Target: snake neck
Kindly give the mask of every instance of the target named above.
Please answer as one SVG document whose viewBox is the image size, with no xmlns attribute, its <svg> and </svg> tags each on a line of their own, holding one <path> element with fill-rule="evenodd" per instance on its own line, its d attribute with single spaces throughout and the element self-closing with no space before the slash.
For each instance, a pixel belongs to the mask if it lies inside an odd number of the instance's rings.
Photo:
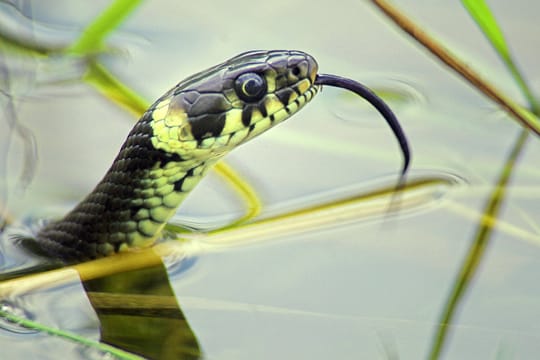
<svg viewBox="0 0 540 360">
<path fill-rule="evenodd" d="M 38 232 L 34 246 L 47 255 L 66 261 L 85 260 L 106 256 L 133 247 L 145 247 L 152 244 L 185 197 L 194 187 L 217 160 L 208 161 L 186 160 L 175 154 L 156 149 L 151 142 L 152 133 L 150 113 L 146 113 L 139 121 L 132 130 L 112 165 L 102 180 L 90 194 L 62 219 L 48 224 Z"/>
</svg>

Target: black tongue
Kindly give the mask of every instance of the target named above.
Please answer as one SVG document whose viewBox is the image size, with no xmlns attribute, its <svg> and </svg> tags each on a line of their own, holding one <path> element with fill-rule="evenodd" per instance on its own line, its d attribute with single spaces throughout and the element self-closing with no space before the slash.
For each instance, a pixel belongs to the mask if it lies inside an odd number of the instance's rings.
<svg viewBox="0 0 540 360">
<path fill-rule="evenodd" d="M 388 123 L 398 141 L 403 154 L 404 160 L 401 174 L 403 175 L 407 172 L 409 165 L 411 156 L 408 141 L 395 115 L 386 103 L 371 90 L 367 87 L 353 80 L 330 74 L 318 74 L 315 80 L 315 85 L 324 85 L 342 88 L 353 92 L 363 98 L 376 108 Z"/>
</svg>

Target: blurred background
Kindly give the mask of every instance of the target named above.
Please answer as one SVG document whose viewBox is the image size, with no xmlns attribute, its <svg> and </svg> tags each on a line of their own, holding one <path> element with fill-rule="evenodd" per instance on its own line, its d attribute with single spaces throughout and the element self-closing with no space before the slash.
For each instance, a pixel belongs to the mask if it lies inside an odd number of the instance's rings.
<svg viewBox="0 0 540 360">
<path fill-rule="evenodd" d="M 330 226 L 243 244 L 186 260 L 191 266 L 170 265 L 171 286 L 207 359 L 349 359 L 425 359 L 440 328 L 439 320 L 469 248 L 481 226 L 480 216 L 522 128 L 465 82 L 445 68 L 401 32 L 367 1 L 273 1 L 181 2 L 169 0 L 146 0 L 107 40 L 108 50 L 96 55 L 109 71 L 151 102 L 182 79 L 250 49 L 299 49 L 315 56 L 321 72 L 349 77 L 370 86 L 383 97 L 397 114 L 412 146 L 413 160 L 409 180 L 438 179 L 418 189 L 421 201 L 388 213 L 370 209 L 369 201 L 357 219 Z M 1 59 L 3 77 L 1 130 L 4 202 L 15 219 L 60 217 L 90 191 L 109 167 L 136 118 L 81 80 L 86 70 L 84 58 L 4 49 Z M 389 187 L 396 183 L 402 160 L 397 144 L 384 120 L 365 102 L 338 89 L 325 88 L 306 108 L 285 123 L 233 152 L 226 159 L 256 190 L 265 205 L 263 214 L 280 214 L 306 205 Z M 540 290 L 536 276 L 540 269 L 538 216 L 540 143 L 531 135 L 514 169 L 501 212 L 482 261 L 451 325 L 443 359 L 529 359 L 540 352 Z M 36 48 L 59 49 L 73 42 L 84 28 L 109 5 L 110 1 L 48 1 L 0 1 L 0 28 L 5 40 L 15 38 Z M 499 60 L 460 2 L 402 0 L 393 2 L 518 102 L 524 100 Z M 540 2 L 492 0 L 488 1 L 532 87 L 539 90 L 538 55 Z M 96 338 L 99 331 L 90 310 L 85 310 L 81 287 L 75 284 L 25 300 L 25 308 L 49 324 Z M 180 208 L 176 220 L 204 228 L 241 214 L 243 206 L 219 176 L 210 173 Z M 0 334 L 0 340 L 14 358 L 33 352 L 53 357 L 66 352 L 75 359 L 89 356 L 72 344 L 42 335 Z M 30 136 L 18 136 L 13 129 L 14 120 L 35 138 L 37 161 L 27 155 Z M 36 174 L 27 186 L 20 174 L 32 170 Z"/>
</svg>

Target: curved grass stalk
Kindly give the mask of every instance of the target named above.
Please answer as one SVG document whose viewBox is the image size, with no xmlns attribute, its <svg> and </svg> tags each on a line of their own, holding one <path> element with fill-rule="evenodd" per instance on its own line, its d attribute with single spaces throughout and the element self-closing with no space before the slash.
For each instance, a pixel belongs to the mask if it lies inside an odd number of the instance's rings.
<svg viewBox="0 0 540 360">
<path fill-rule="evenodd" d="M 246 211 L 244 215 L 224 228 L 230 228 L 246 222 L 254 218 L 260 214 L 263 205 L 255 190 L 229 165 L 224 161 L 218 162 L 214 168 L 215 172 L 227 180 L 227 183 L 235 190 L 242 199 L 246 206 Z"/>
</svg>

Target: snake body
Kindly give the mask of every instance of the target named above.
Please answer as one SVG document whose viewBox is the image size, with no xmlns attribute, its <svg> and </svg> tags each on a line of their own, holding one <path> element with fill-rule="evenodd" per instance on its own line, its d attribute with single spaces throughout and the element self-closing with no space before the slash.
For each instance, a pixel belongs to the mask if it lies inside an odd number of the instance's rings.
<svg viewBox="0 0 540 360">
<path fill-rule="evenodd" d="M 184 198 L 215 163 L 232 149 L 283 121 L 298 111 L 317 94 L 320 86 L 315 83 L 318 67 L 313 57 L 300 51 L 253 51 L 241 54 L 223 63 L 192 76 L 177 84 L 154 103 L 142 116 L 132 129 L 108 171 L 93 191 L 62 219 L 48 223 L 35 236 L 35 246 L 46 255 L 67 262 L 82 261 L 106 256 L 132 248 L 146 247 L 153 243 Z"/>
</svg>

